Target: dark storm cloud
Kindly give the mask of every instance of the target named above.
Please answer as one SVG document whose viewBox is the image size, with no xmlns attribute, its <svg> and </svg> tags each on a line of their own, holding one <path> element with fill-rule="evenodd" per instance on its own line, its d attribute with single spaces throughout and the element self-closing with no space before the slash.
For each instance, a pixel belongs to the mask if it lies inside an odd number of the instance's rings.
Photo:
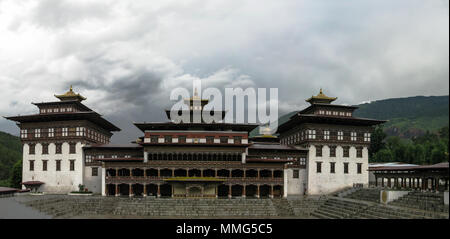
<svg viewBox="0 0 450 239">
<path fill-rule="evenodd" d="M 378 1 L 267 1 L 263 4 L 258 1 L 118 1 L 114 0 L 86 1 L 27 0 L 23 1 L 3 0 L 0 4 L 0 76 L 1 88 L 0 115 L 36 113 L 35 107 L 30 102 L 51 101 L 54 93 L 64 93 L 72 83 L 75 90 L 88 98 L 85 104 L 103 115 L 124 130 L 113 137 L 114 142 L 128 142 L 141 134 L 132 124 L 133 121 L 166 121 L 164 110 L 172 104 L 169 100 L 170 91 L 177 87 L 192 88 L 192 80 L 201 79 L 204 87 L 217 87 L 223 91 L 224 87 L 278 87 L 280 115 L 306 106 L 305 99 L 318 92 L 322 87 L 327 95 L 338 97 L 338 104 L 357 104 L 363 101 L 417 95 L 448 95 L 449 62 L 448 1 L 420 1 L 416 0 Z M 0 130 L 17 134 L 18 130 L 14 123 L 0 119 Z"/>
</svg>

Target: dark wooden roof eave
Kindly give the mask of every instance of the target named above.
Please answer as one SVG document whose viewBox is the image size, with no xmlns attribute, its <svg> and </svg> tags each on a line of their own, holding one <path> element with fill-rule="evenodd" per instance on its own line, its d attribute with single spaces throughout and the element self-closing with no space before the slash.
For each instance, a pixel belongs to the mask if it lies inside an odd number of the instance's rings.
<svg viewBox="0 0 450 239">
<path fill-rule="evenodd" d="M 94 111 L 82 103 L 78 100 L 66 100 L 64 101 L 60 101 L 46 102 L 36 103 L 32 102 L 32 104 L 37 106 L 46 105 L 51 105 L 68 104 L 75 104 L 83 109 L 87 111 Z"/>
<path fill-rule="evenodd" d="M 418 171 L 427 170 L 449 170 L 449 164 L 447 163 L 438 163 L 440 164 L 428 165 L 408 166 L 387 166 L 373 167 L 369 167 L 368 171 L 411 171 L 420 170 Z"/>
<path fill-rule="evenodd" d="M 122 145 L 114 144 L 93 144 L 91 145 L 86 145 L 82 147 L 85 149 L 141 149 L 143 148 L 142 145 L 138 144 L 120 144 Z"/>
<path fill-rule="evenodd" d="M 254 143 L 248 147 L 248 149 L 255 150 L 271 150 L 288 151 L 301 152 L 308 151 L 308 149 L 304 148 L 300 148 L 292 146 L 285 145 L 279 144 L 268 144 Z"/>
<path fill-rule="evenodd" d="M 174 147 L 172 146 L 181 147 L 185 146 L 188 147 L 196 146 L 199 147 L 223 147 L 246 148 L 250 145 L 248 144 L 239 144 L 219 143 L 149 143 L 139 142 L 139 145 L 146 146 L 158 146 L 165 147 L 163 146 L 170 147 Z"/>
<path fill-rule="evenodd" d="M 120 131 L 120 128 L 119 128 L 104 118 L 99 114 L 93 111 L 87 111 L 85 112 L 71 112 L 61 113 L 43 114 L 39 114 L 19 116 L 3 117 L 9 120 L 18 122 L 22 123 L 35 122 L 42 122 L 53 121 L 62 120 L 60 121 L 67 120 L 88 120 L 96 124 L 109 131 Z"/>
<path fill-rule="evenodd" d="M 308 111 L 317 107 L 317 106 L 321 106 L 335 108 L 341 108 L 350 109 L 354 110 L 360 108 L 356 106 L 339 105 L 333 104 L 315 103 L 300 111 L 298 112 L 301 114 L 302 114 Z"/>
<path fill-rule="evenodd" d="M 365 118 L 347 117 L 327 116 L 308 114 L 302 114 L 298 113 L 291 117 L 289 121 L 286 122 L 278 127 L 277 133 L 282 133 L 291 128 L 292 125 L 302 123 L 331 124 L 350 125 L 353 126 L 371 126 L 381 124 L 387 122 L 386 120 L 378 120 Z"/>
<path fill-rule="evenodd" d="M 126 158 L 120 157 L 122 158 L 96 158 L 92 159 L 95 161 L 106 162 L 142 162 L 145 160 L 142 158 Z"/>
<path fill-rule="evenodd" d="M 247 158 L 246 161 L 248 163 L 255 163 L 259 162 L 268 163 L 281 163 L 285 164 L 283 163 L 293 162 L 293 160 L 283 159 L 267 159 Z"/>
<path fill-rule="evenodd" d="M 140 123 L 134 122 L 133 124 L 143 132 L 147 130 L 189 130 L 193 128 L 202 128 L 208 130 L 226 130 L 245 131 L 250 132 L 260 125 L 256 124 L 243 124 L 221 123 L 181 123 L 165 122 L 145 123 Z"/>
</svg>

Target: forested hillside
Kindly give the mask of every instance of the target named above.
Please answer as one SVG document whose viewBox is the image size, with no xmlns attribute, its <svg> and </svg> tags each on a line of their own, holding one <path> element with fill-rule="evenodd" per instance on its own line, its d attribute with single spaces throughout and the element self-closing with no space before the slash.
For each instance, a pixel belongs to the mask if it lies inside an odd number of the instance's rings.
<svg viewBox="0 0 450 239">
<path fill-rule="evenodd" d="M 16 185 L 12 185 L 10 180 L 12 176 L 13 172 L 13 168 L 14 164 L 18 163 L 22 158 L 22 146 L 19 138 L 15 136 L 2 132 L 0 132 L 0 186 L 18 186 Z M 15 184 L 17 183 L 12 183 Z"/>
<path fill-rule="evenodd" d="M 449 125 L 449 96 L 414 96 L 416 97 L 397 98 L 375 101 L 370 103 L 357 105 L 360 108 L 355 111 L 355 117 L 373 118 L 378 119 L 388 120 L 390 121 L 384 124 L 384 131 L 389 136 L 398 136 L 402 138 L 412 138 L 423 135 L 428 131 L 432 132 L 436 132 L 441 128 Z"/>
</svg>

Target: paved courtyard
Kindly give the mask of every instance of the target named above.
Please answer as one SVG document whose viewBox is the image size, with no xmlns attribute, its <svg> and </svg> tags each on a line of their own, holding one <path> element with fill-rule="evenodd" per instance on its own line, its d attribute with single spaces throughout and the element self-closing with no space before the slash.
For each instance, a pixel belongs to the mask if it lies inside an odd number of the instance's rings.
<svg viewBox="0 0 450 239">
<path fill-rule="evenodd" d="M 16 197 L 3 197 L 5 198 L 0 198 L 0 219 L 47 219 L 52 218 L 52 217 L 41 212 L 18 202 Z"/>
</svg>

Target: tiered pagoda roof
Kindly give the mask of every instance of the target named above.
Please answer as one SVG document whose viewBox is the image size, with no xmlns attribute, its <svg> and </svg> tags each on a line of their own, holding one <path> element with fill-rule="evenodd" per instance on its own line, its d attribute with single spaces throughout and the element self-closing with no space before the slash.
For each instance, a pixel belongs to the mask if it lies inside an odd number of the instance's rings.
<svg viewBox="0 0 450 239">
<path fill-rule="evenodd" d="M 76 110 L 61 112 L 61 111 L 49 113 L 42 113 L 27 115 L 20 116 L 5 117 L 6 119 L 14 121 L 21 123 L 40 122 L 64 121 L 71 120 L 87 120 L 101 127 L 106 130 L 111 131 L 120 131 L 120 128 L 119 128 L 104 118 L 99 114 L 80 102 L 87 98 L 73 92 L 72 85 L 69 91 L 64 94 L 60 95 L 55 95 L 56 98 L 60 99 L 60 101 L 50 102 L 32 103 L 41 109 L 41 107 L 58 105 L 56 106 L 64 106 L 68 105 L 75 106 Z"/>
<path fill-rule="evenodd" d="M 277 133 L 281 133 L 286 131 L 297 125 L 304 123 L 327 124 L 347 125 L 356 126 L 372 126 L 380 124 L 386 122 L 385 120 L 380 120 L 365 118 L 353 117 L 352 112 L 359 107 L 354 106 L 340 105 L 334 105 L 330 103 L 337 99 L 337 97 L 327 97 L 323 92 L 321 88 L 319 94 L 308 99 L 306 101 L 310 103 L 311 105 L 304 109 L 298 112 L 289 118 L 289 120 L 282 124 L 278 128 Z M 351 113 L 351 116 L 344 115 L 324 114 L 319 114 L 319 109 L 325 112 L 332 109 L 336 110 L 340 110 Z"/>
</svg>

